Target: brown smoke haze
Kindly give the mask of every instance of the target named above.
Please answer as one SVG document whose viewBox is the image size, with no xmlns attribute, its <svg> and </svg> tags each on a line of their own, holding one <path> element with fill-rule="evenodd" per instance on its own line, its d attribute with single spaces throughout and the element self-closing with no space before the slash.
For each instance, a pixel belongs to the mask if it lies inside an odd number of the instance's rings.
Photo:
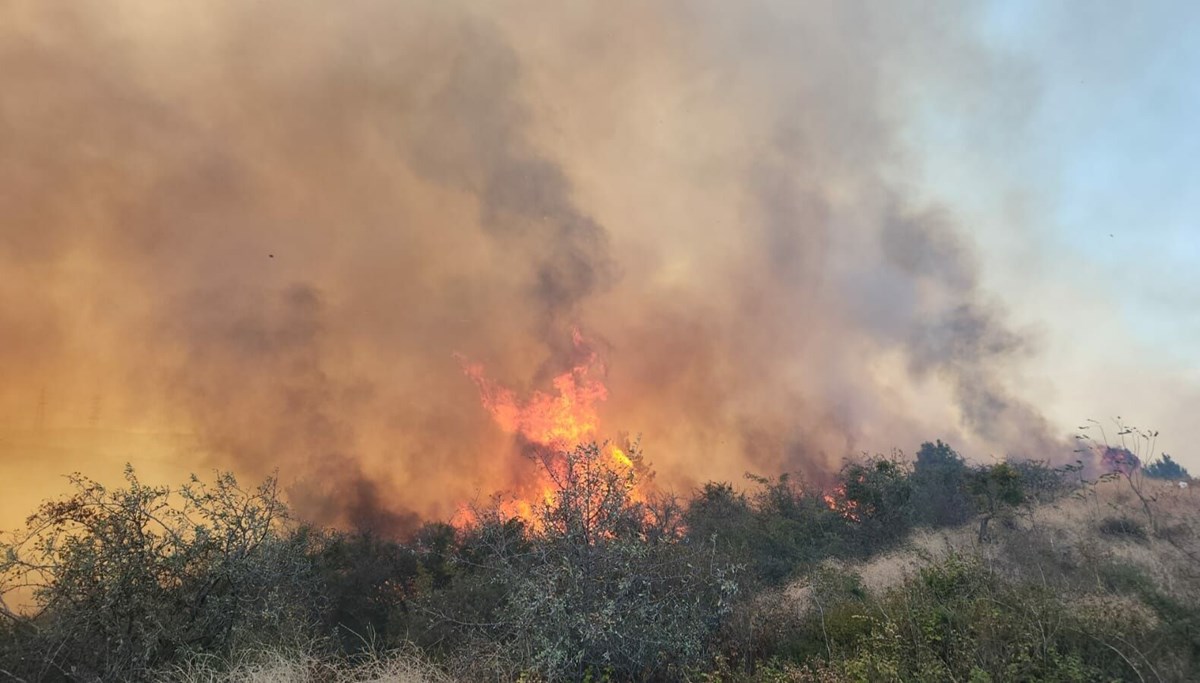
<svg viewBox="0 0 1200 683">
<path fill-rule="evenodd" d="M 958 5 L 867 6 L 851 2 L 460 2 L 407 0 L 215 2 L 32 1 L 0 5 L 0 427 L 26 440 L 7 437 L 7 485 L 26 487 L 48 471 L 90 470 L 95 461 L 16 456 L 39 428 L 110 434 L 96 453 L 115 460 L 158 448 L 164 474 L 225 466 L 252 477 L 279 469 L 303 515 L 321 522 L 403 530 L 419 516 L 449 516 L 461 502 L 511 486 L 524 470 L 510 437 L 496 429 L 454 354 L 482 362 L 494 378 L 521 391 L 543 389 L 568 361 L 576 325 L 605 357 L 609 397 L 601 410 L 605 435 L 638 434 L 662 484 L 676 488 L 787 468 L 818 476 L 852 455 L 946 438 L 972 456 L 1070 457 L 1059 435 L 1007 382 L 1031 346 L 979 284 L 973 248 L 948 210 L 909 201 L 902 181 L 907 163 L 892 113 L 903 79 L 933 54 L 972 63 L 973 49 L 941 39 L 962 19 Z M 144 435 L 123 447 L 112 433 Z"/>
</svg>

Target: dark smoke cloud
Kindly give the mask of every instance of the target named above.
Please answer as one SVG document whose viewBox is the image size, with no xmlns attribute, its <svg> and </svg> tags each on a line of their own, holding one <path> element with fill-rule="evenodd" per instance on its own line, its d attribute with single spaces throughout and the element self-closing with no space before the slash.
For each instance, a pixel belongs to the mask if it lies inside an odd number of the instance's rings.
<svg viewBox="0 0 1200 683">
<path fill-rule="evenodd" d="M 453 354 L 483 361 L 496 379 L 519 389 L 540 388 L 572 358 L 571 328 L 579 324 L 606 354 L 612 392 L 603 416 L 608 430 L 639 433 L 664 485 L 685 486 L 710 478 L 790 468 L 818 476 L 849 455 L 942 436 L 976 453 L 1050 454 L 1058 446 L 1050 427 L 1004 381 L 1030 346 L 980 288 L 970 247 L 945 211 L 914 202 L 892 178 L 904 155 L 890 120 L 893 68 L 960 20 L 958 8 L 872 10 L 854 3 L 615 3 L 563 6 L 374 0 L 360 3 L 216 2 L 199 9 L 130 1 L 13 3 L 0 10 L 0 215 L 0 342 L 0 405 L 10 428 L 32 421 L 31 395 L 49 386 L 57 423 L 78 423 L 91 396 L 103 395 L 105 422 L 198 434 L 209 457 L 179 467 L 229 466 L 258 477 L 279 467 L 301 512 L 318 521 L 401 532 L 426 515 L 449 516 L 457 503 L 517 484 L 527 474 L 510 439 L 492 426 Z"/>
<path fill-rule="evenodd" d="M 480 223 L 490 236 L 505 245 L 507 257 L 532 273 L 528 299 L 536 304 L 546 342 L 566 337 L 581 302 L 605 283 L 611 272 L 605 230 L 573 204 L 571 184 L 560 166 L 537 151 L 524 136 L 529 116 L 518 100 L 519 66 L 517 57 L 494 31 L 472 22 L 462 29 L 462 45 L 453 57 L 445 77 L 435 83 L 409 147 L 414 166 L 423 176 L 471 194 L 479 203 Z"/>
</svg>

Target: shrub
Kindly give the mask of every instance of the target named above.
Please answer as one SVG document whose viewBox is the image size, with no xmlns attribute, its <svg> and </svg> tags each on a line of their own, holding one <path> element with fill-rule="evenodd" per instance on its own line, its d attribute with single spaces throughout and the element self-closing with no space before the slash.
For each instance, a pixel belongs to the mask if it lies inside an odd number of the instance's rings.
<svg viewBox="0 0 1200 683">
<path fill-rule="evenodd" d="M 316 539 L 310 552 L 316 578 L 328 606 L 321 615 L 322 632 L 337 634 L 342 651 L 353 652 L 364 650 L 377 640 L 385 644 L 399 641 L 404 635 L 396 618 L 396 610 L 403 610 L 421 570 L 417 553 L 413 548 L 368 532 L 334 532 L 322 534 L 311 532 Z"/>
<path fill-rule="evenodd" d="M 735 561 L 748 564 L 753 561 L 755 538 L 758 534 L 755 512 L 745 494 L 735 491 L 732 484 L 709 482 L 692 498 L 684 511 L 684 519 L 689 540 L 694 543 L 710 543 L 723 555 Z"/>
<path fill-rule="evenodd" d="M 1044 461 L 1034 460 L 1018 460 L 1007 463 L 1019 473 L 1027 496 L 1035 498 L 1040 502 L 1049 502 L 1077 489 L 1080 482 L 1078 476 L 1084 466 L 1079 462 L 1072 464 L 1054 467 Z"/>
<path fill-rule="evenodd" d="M 895 544 L 908 532 L 912 523 L 912 485 L 906 465 L 897 457 L 889 458 L 875 456 L 864 461 L 847 464 L 841 472 L 841 493 L 845 500 L 845 515 L 854 522 L 854 531 L 848 540 L 853 542 L 858 553 L 865 554 L 875 552 Z"/>
<path fill-rule="evenodd" d="M 866 627 L 844 631 L 845 639 L 831 643 L 831 657 L 800 662 L 831 680 L 991 681 L 1010 680 L 1068 681 L 1121 680 L 1138 677 L 1124 653 L 1105 647 L 1110 640 L 1132 652 L 1130 637 L 1139 638 L 1138 644 L 1151 642 L 1147 632 L 1124 633 L 1124 642 L 1108 632 L 1115 626 L 1086 618 L 1090 613 L 1058 593 L 1038 585 L 1008 581 L 972 559 L 954 556 L 922 570 L 918 576 L 884 595 L 876 609 L 857 609 L 856 619 Z"/>
<path fill-rule="evenodd" d="M 1125 536 L 1134 538 L 1140 541 L 1144 541 L 1148 540 L 1148 535 L 1144 525 L 1140 522 L 1134 519 L 1127 517 L 1107 517 L 1099 523 L 1099 531 L 1103 534 L 1111 536 Z"/>
<path fill-rule="evenodd" d="M 848 553 L 851 524 L 841 513 L 830 508 L 819 490 L 802 486 L 796 479 L 786 473 L 776 478 L 747 475 L 759 488 L 750 496 L 736 491 L 727 483 L 708 483 L 687 505 L 684 514 L 688 542 L 693 545 L 710 546 L 729 563 L 746 567 L 745 580 L 771 586 L 778 585 L 799 571 L 828 557 Z"/>
<path fill-rule="evenodd" d="M 689 502 L 684 517 L 691 543 L 710 542 L 732 562 L 747 566 L 749 577 L 768 586 L 777 585 L 830 557 L 862 557 L 896 544 L 912 525 L 912 486 L 908 468 L 900 459 L 878 456 L 846 464 L 829 493 L 806 485 L 786 473 L 776 478 L 747 475 L 759 487 L 749 496 L 736 491 L 728 483 L 709 483 Z"/>
<path fill-rule="evenodd" d="M 756 494 L 754 503 L 758 532 L 754 539 L 753 567 L 757 576 L 769 584 L 779 583 L 795 574 L 799 570 L 815 564 L 828 557 L 846 554 L 848 550 L 851 522 L 841 513 L 831 507 L 818 490 L 801 487 L 785 474 L 774 480 L 758 479 L 762 487 Z"/>
<path fill-rule="evenodd" d="M 189 651 L 228 652 L 235 648 L 306 637 L 320 603 L 306 556 L 305 537 L 286 533 L 287 511 L 279 500 L 273 478 L 254 490 L 242 490 L 231 474 L 220 474 L 210 486 L 195 479 L 177 490 L 143 485 L 127 466 L 125 487 L 111 490 L 78 474 L 70 478 L 76 492 L 61 500 L 45 503 L 28 521 L 25 531 L 6 539 L 0 547 L 0 595 L 23 585 L 34 587 L 35 612 L 18 618 L 16 635 L 3 668 L 29 679 L 55 678 L 133 680 Z"/>
<path fill-rule="evenodd" d="M 978 540 L 982 542 L 987 539 L 989 522 L 996 518 L 1007 519 L 1027 500 L 1022 478 L 1021 471 L 1011 463 L 1003 462 L 988 466 L 980 466 L 972 470 L 968 479 L 967 490 L 971 494 L 980 517 Z"/>
<path fill-rule="evenodd" d="M 485 620 L 456 611 L 443 600 L 447 591 L 432 592 L 422 604 L 435 621 L 452 629 L 461 641 L 497 643 L 504 652 L 491 651 L 488 656 L 503 659 L 492 666 L 526 671 L 549 680 L 576 680 L 607 675 L 619 680 L 676 677 L 707 660 L 710 637 L 728 613 L 738 589 L 734 569 L 722 561 L 711 542 L 689 544 L 647 533 L 654 520 L 634 497 L 632 473 L 612 468 L 596 444 L 588 444 L 566 453 L 553 454 L 544 464 L 555 485 L 552 498 L 536 508 L 529 535 L 520 539 L 504 538 L 506 521 L 497 513 L 472 535 L 493 540 L 474 550 L 473 569 L 454 576 L 450 590 L 484 589 L 483 579 L 502 596 Z"/>
<path fill-rule="evenodd" d="M 971 498 L 966 491 L 968 468 L 963 458 L 948 445 L 939 440 L 935 443 L 925 442 L 918 450 L 911 477 L 913 496 L 921 504 L 913 506 L 913 516 L 916 523 L 935 527 L 961 524 L 971 517 L 974 511 Z"/>
</svg>

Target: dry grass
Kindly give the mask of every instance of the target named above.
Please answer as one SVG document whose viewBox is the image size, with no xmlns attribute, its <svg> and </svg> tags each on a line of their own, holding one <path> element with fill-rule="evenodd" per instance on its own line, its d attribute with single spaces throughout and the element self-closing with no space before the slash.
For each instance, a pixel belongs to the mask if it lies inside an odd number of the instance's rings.
<svg viewBox="0 0 1200 683">
<path fill-rule="evenodd" d="M 1113 563 L 1136 567 L 1166 594 L 1183 599 L 1200 599 L 1200 493 L 1195 486 L 1182 490 L 1174 483 L 1148 480 L 1135 481 L 1148 502 L 1153 522 L 1127 480 L 1108 481 L 1083 488 L 1077 494 L 1033 509 L 1018 517 L 1012 529 L 993 524 L 991 541 L 979 544 L 975 522 L 956 528 L 914 531 L 901 548 L 859 563 L 827 562 L 828 568 L 857 574 L 864 589 L 876 596 L 916 575 L 921 568 L 952 555 L 976 556 L 995 569 L 1049 582 L 1053 577 L 1078 584 L 1101 583 L 1096 568 Z M 789 586 L 783 593 L 801 613 L 813 606 L 811 581 L 802 579 Z M 1146 528 L 1145 538 L 1102 532 L 1103 522 L 1113 519 L 1129 520 Z"/>
<path fill-rule="evenodd" d="M 1042 537 L 1061 556 L 1085 569 L 1098 566 L 1105 562 L 1122 564 L 1138 568 L 1163 592 L 1178 598 L 1192 600 L 1200 598 L 1200 573 L 1196 569 L 1200 557 L 1200 495 L 1192 488 L 1182 490 L 1172 483 L 1149 480 L 1136 482 L 1149 505 L 1149 515 L 1127 480 L 1117 480 L 1099 484 L 1055 505 L 1036 509 L 1019 532 L 1035 532 L 1034 537 Z M 1144 535 L 1111 533 L 1113 519 L 1137 525 L 1146 530 Z M 1016 539 L 1010 539 L 1002 548 L 1016 548 Z"/>
<path fill-rule="evenodd" d="M 287 652 L 273 652 L 269 651 L 246 653 L 233 662 L 204 658 L 198 658 L 162 674 L 158 679 L 166 683 L 451 683 L 452 679 L 414 652 L 400 652 L 368 655 L 352 662 L 324 657 L 305 650 Z"/>
</svg>

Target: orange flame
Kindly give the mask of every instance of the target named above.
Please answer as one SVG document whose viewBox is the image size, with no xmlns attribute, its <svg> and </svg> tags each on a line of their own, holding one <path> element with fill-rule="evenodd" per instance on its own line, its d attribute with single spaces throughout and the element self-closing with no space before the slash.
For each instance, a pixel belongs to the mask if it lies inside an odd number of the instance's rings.
<svg viewBox="0 0 1200 683">
<path fill-rule="evenodd" d="M 592 376 L 592 372 L 603 371 L 594 352 L 588 351 L 584 361 L 554 378 L 552 382 L 557 396 L 536 390 L 528 400 L 523 401 L 510 389 L 498 385 L 486 377 L 481 363 L 464 364 L 464 371 L 478 386 L 484 407 L 492 414 L 497 425 L 507 432 L 521 435 L 531 443 L 561 449 L 570 449 L 595 436 L 598 428 L 598 404 L 607 398 L 608 392 L 602 381 Z M 577 349 L 585 348 L 581 335 L 576 330 L 574 338 Z"/>
<path fill-rule="evenodd" d="M 829 493 L 823 494 L 823 499 L 827 507 L 831 510 L 839 513 L 846 519 L 853 522 L 861 522 L 861 517 L 858 512 L 859 505 L 858 501 L 850 500 L 846 498 L 846 489 L 844 484 L 836 487 Z"/>
<path fill-rule="evenodd" d="M 483 405 L 504 432 L 521 435 L 527 442 L 556 452 L 571 450 L 588 441 L 595 439 L 599 430 L 598 405 L 608 398 L 608 389 L 599 377 L 605 371 L 595 352 L 590 349 L 577 329 L 573 334 L 573 341 L 583 360 L 552 380 L 553 394 L 536 390 L 525 401 L 514 391 L 488 378 L 482 364 L 462 361 L 464 372 L 478 387 Z M 555 500 L 555 488 L 544 474 L 543 480 L 529 489 L 540 492 L 525 499 L 519 498 L 499 503 L 501 513 L 531 522 L 538 504 L 552 505 Z M 610 443 L 606 447 L 612 467 L 626 471 L 634 470 L 638 466 L 624 450 Z M 472 515 L 463 515 L 468 524 L 476 518 Z"/>
</svg>

